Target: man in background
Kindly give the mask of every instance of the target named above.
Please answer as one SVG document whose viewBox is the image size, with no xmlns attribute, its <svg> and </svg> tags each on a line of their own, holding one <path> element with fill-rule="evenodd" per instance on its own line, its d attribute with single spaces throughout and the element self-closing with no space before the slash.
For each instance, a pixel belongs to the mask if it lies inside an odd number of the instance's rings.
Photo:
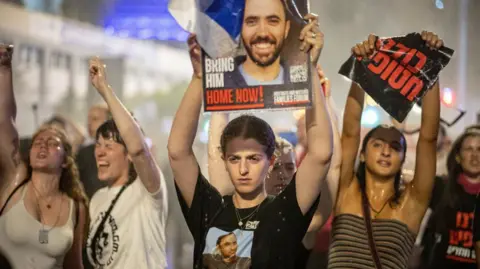
<svg viewBox="0 0 480 269">
<path fill-rule="evenodd" d="M 84 186 L 88 198 L 91 199 L 95 192 L 100 188 L 104 187 L 104 183 L 98 180 L 96 160 L 94 155 L 95 145 L 95 138 L 96 132 L 99 126 L 109 119 L 110 113 L 106 104 L 97 104 L 90 107 L 88 114 L 87 124 L 89 137 L 87 141 L 78 152 L 76 160 L 80 175 L 80 179 Z"/>
</svg>

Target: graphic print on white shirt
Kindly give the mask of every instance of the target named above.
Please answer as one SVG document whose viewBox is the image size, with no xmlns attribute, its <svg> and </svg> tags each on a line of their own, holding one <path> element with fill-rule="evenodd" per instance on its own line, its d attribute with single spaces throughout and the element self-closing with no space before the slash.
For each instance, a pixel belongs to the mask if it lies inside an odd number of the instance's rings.
<svg viewBox="0 0 480 269">
<path fill-rule="evenodd" d="M 129 268 L 166 268 L 165 243 L 166 245 L 165 230 L 167 215 L 166 193 L 163 189 L 153 194 L 148 192 L 138 178 L 129 186 L 123 192 L 107 218 L 96 242 L 95 253 L 92 252 L 93 237 L 112 201 L 120 190 L 121 187 L 105 188 L 100 189 L 93 197 L 90 206 L 90 215 L 92 220 L 87 246 L 87 252 L 90 262 L 100 268 L 112 269 Z M 92 258 L 94 254 L 96 259 Z"/>
<path fill-rule="evenodd" d="M 106 265 L 110 265 L 113 261 L 119 247 L 120 237 L 117 231 L 118 227 L 116 223 L 115 218 L 109 215 L 104 225 L 103 229 L 100 233 L 97 241 L 96 252 L 96 257 L 98 264 L 105 266 Z M 95 221 L 94 226 L 97 228 L 101 221 L 104 217 L 106 212 L 102 212 Z"/>
</svg>

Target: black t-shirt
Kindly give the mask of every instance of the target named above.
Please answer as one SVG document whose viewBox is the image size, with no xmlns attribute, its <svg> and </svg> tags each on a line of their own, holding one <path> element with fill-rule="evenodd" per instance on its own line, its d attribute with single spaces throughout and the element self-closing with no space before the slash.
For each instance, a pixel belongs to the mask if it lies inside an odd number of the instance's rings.
<svg viewBox="0 0 480 269">
<path fill-rule="evenodd" d="M 479 241 L 480 241 L 480 195 L 477 195 L 475 200 L 474 215 L 474 226 L 473 224 L 474 241 L 475 243 Z"/>
<path fill-rule="evenodd" d="M 443 199 L 448 199 L 444 191 L 448 191 L 444 180 L 437 180 L 432 199 L 436 201 L 432 204 L 433 213 L 426 231 L 424 241 L 425 245 L 424 252 L 424 268 L 447 269 L 461 268 L 470 269 L 476 269 L 475 243 L 473 235 L 475 199 L 477 196 L 466 193 L 462 188 L 459 194 L 459 199 L 454 207 L 449 206 Z"/>
<path fill-rule="evenodd" d="M 318 198 L 307 214 L 303 215 L 298 205 L 295 184 L 295 177 L 282 193 L 276 197 L 268 196 L 258 207 L 235 210 L 232 200 L 232 196 L 221 196 L 215 188 L 199 172 L 191 208 L 187 207 L 186 203 L 177 186 L 177 193 L 184 216 L 195 241 L 194 254 L 194 269 L 208 269 L 217 264 L 225 263 L 225 267 L 243 269 L 247 266 L 253 269 L 295 269 L 295 259 L 318 203 Z M 239 225 L 239 218 L 243 222 Z"/>
</svg>

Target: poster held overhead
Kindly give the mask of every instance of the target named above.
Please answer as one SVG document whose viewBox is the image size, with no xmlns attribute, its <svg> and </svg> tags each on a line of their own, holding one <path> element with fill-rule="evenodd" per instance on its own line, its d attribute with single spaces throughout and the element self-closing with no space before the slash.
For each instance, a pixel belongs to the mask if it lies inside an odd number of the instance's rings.
<svg viewBox="0 0 480 269">
<path fill-rule="evenodd" d="M 352 55 L 341 67 L 339 73 L 359 84 L 387 113 L 400 122 L 403 122 L 415 103 L 420 102 L 425 94 L 434 84 L 438 79 L 439 73 L 449 62 L 454 52 L 453 50 L 444 46 L 437 50 L 433 50 L 427 47 L 420 33 L 412 33 L 404 36 L 385 38 L 377 38 L 376 45 L 376 52 L 366 59 L 358 59 Z"/>
<path fill-rule="evenodd" d="M 303 41 L 299 39 L 300 33 L 303 28 L 308 23 L 301 14 L 308 14 L 308 0 L 269 0 L 261 1 L 247 0 L 242 12 L 243 16 L 240 22 L 239 44 L 235 51 L 228 56 L 218 57 L 209 53 L 209 48 L 203 47 L 202 60 L 203 68 L 204 112 L 219 111 L 256 110 L 267 109 L 271 110 L 309 107 L 312 101 L 311 60 L 308 53 L 300 49 Z"/>
</svg>

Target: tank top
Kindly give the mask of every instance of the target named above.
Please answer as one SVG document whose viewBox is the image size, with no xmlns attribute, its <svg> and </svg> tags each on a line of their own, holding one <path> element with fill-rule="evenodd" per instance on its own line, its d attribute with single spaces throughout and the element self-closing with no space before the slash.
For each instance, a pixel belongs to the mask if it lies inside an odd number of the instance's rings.
<svg viewBox="0 0 480 269">
<path fill-rule="evenodd" d="M 362 217 L 350 214 L 341 214 L 335 217 L 332 227 L 332 241 L 330 247 L 328 269 L 338 268 L 361 269 L 369 269 L 376 268 L 371 254 L 366 230 L 364 220 Z M 374 239 L 383 269 L 406 269 L 408 264 L 408 260 L 411 254 L 415 239 L 415 235 L 408 229 L 407 225 L 396 220 L 386 219 L 372 219 L 372 227 Z"/>
<path fill-rule="evenodd" d="M 4 254 L 11 264 L 13 268 L 24 269 L 62 269 L 64 257 L 71 247 L 73 243 L 74 229 L 74 199 L 70 199 L 69 219 L 65 225 L 53 228 L 47 225 L 43 225 L 37 220 L 25 209 L 24 199 L 29 183 L 23 187 L 21 199 L 0 217 L 0 251 Z M 39 230 L 43 228 L 49 231 L 48 236 L 49 244 L 41 244 L 39 241 Z"/>
</svg>

